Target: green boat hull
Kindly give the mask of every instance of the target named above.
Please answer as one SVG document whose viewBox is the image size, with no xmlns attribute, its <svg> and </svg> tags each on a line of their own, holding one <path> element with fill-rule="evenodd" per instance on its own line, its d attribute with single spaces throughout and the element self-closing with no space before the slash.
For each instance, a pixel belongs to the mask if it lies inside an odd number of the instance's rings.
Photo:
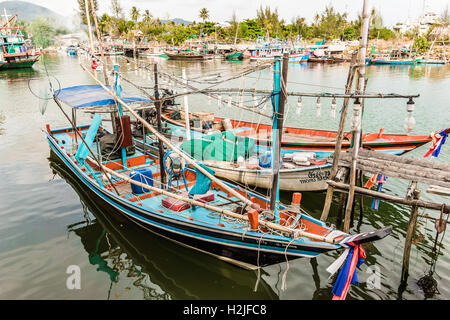
<svg viewBox="0 0 450 320">
<path fill-rule="evenodd" d="M 242 51 L 238 52 L 234 52 L 227 55 L 226 54 L 226 59 L 229 60 L 242 60 L 243 58 L 243 52 L 245 51 Z"/>
<path fill-rule="evenodd" d="M 7 62 L 8 63 L 2 64 L 0 62 L 0 70 L 18 69 L 21 68 L 31 68 L 33 65 L 37 60 L 33 60 L 31 61 L 15 62 L 11 63 Z"/>
</svg>

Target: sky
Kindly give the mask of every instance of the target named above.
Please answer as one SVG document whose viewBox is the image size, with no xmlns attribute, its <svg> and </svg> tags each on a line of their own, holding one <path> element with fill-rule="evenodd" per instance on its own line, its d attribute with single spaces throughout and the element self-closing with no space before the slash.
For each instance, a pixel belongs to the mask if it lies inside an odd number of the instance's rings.
<svg viewBox="0 0 450 320">
<path fill-rule="evenodd" d="M 205 7 L 209 10 L 210 20 L 223 23 L 230 20 L 234 10 L 238 20 L 255 17 L 257 9 L 261 6 L 269 6 L 273 9 L 277 8 L 279 15 L 288 23 L 296 16 L 305 17 L 309 23 L 313 21 L 314 15 L 323 11 L 327 5 L 331 5 L 340 12 L 347 12 L 351 20 L 355 19 L 362 9 L 363 0 L 275 0 L 119 0 L 126 14 L 129 14 L 130 9 L 133 5 L 142 10 L 149 9 L 153 16 L 162 19 L 168 19 L 179 18 L 190 21 L 200 21 L 198 15 L 201 8 Z M 450 0 L 368 0 L 369 7 L 376 7 L 381 13 L 384 25 L 391 26 L 397 22 L 404 22 L 407 18 L 415 19 L 423 13 L 425 2 L 428 11 L 432 11 L 440 15 L 447 5 L 450 9 Z M 78 7 L 77 0 L 22 0 L 50 8 L 54 11 L 65 16 L 71 15 Z M 100 13 L 110 12 L 111 0 L 98 0 Z"/>
</svg>

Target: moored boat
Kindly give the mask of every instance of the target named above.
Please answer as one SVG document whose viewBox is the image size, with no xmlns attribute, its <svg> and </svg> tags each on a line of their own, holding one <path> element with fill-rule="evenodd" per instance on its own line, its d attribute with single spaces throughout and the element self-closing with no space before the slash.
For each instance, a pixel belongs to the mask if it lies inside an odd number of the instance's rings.
<svg viewBox="0 0 450 320">
<path fill-rule="evenodd" d="M 26 41 L 19 25 L 13 25 L 13 20 L 18 17 L 16 13 L 12 18 L 4 22 L 0 29 L 0 70 L 20 68 L 30 68 L 39 58 L 41 54 L 41 50 L 35 50 L 32 46 L 29 40 Z"/>
<path fill-rule="evenodd" d="M 337 131 L 324 130 L 289 127 L 284 129 L 281 145 L 282 151 L 286 153 L 298 151 L 308 151 L 319 153 L 324 156 L 331 155 L 334 151 L 337 135 Z M 384 129 L 380 129 L 379 133 L 367 133 L 363 134 L 363 148 L 388 153 L 399 155 L 406 153 L 431 141 L 430 135 L 418 135 L 390 134 L 384 133 Z M 257 140 L 259 145 L 270 146 L 272 141 L 270 125 L 239 120 L 231 120 L 213 116 L 213 120 L 211 126 L 223 130 L 222 122 L 225 120 L 231 126 L 226 130 L 234 133 L 239 136 L 244 136 L 251 137 Z M 178 120 L 172 118 L 177 114 L 174 110 L 165 109 L 162 114 L 163 120 L 179 127 L 185 127 L 185 122 Z M 342 144 L 342 149 L 345 150 L 349 149 L 351 144 L 351 132 L 346 132 Z M 201 127 L 191 127 L 191 130 L 199 132 L 208 132 Z"/>
<path fill-rule="evenodd" d="M 88 90 L 99 91 L 97 86 L 80 86 L 87 90 L 75 96 L 73 87 L 55 91 L 54 100 L 63 112 L 61 101 L 78 110 L 86 106 L 100 105 L 104 107 L 118 103 L 119 115 L 116 119 L 117 129 L 123 134 L 115 136 L 101 126 L 102 118 L 99 114 L 94 114 L 91 125 L 76 126 L 73 120 L 69 128 L 52 129 L 47 125 L 47 140 L 52 150 L 84 187 L 94 193 L 99 200 L 111 206 L 119 213 L 145 229 L 176 242 L 246 268 L 254 268 L 300 257 L 313 257 L 325 252 L 373 241 L 383 238 L 391 232 L 391 227 L 352 236 L 335 229 L 299 210 L 281 205 L 277 220 L 267 210 L 270 206 L 267 198 L 229 183 L 224 182 L 214 177 L 213 172 L 187 157 L 134 112 L 124 101 L 104 97 L 100 100 Z M 129 122 L 120 110 L 124 107 L 173 151 L 164 155 L 163 162 L 157 162 L 140 149 L 133 145 L 130 134 Z M 161 180 L 161 164 L 170 181 L 163 190 Z M 106 141 L 122 149 L 122 153 L 113 152 L 104 146 Z M 188 168 L 183 159 L 196 168 Z M 111 93 L 108 88 L 104 87 L 106 92 Z"/>
</svg>

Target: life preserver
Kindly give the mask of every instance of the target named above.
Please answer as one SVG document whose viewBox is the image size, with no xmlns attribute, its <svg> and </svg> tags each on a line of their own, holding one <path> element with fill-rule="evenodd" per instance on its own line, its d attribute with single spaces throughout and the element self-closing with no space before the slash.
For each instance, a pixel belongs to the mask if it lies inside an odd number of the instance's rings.
<svg viewBox="0 0 450 320">
<path fill-rule="evenodd" d="M 98 65 L 96 61 L 94 59 L 92 62 L 92 69 L 95 70 L 97 69 Z"/>
</svg>

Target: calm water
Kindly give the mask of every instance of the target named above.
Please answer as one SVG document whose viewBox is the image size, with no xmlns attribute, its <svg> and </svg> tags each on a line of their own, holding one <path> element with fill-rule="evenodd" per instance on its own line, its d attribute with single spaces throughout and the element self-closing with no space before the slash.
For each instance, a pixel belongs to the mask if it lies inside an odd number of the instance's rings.
<svg viewBox="0 0 450 320">
<path fill-rule="evenodd" d="M 65 56 L 48 56 L 31 69 L 0 72 L 0 298 L 7 299 L 330 299 L 333 281 L 325 269 L 339 256 L 338 252 L 324 254 L 315 259 L 300 259 L 264 268 L 261 273 L 243 270 L 208 256 L 174 244 L 144 231 L 100 206 L 73 181 L 59 162 L 52 159 L 42 130 L 48 122 L 54 127 L 68 125 L 54 103 L 49 102 L 44 115 L 39 111 L 43 104 L 29 90 L 39 94 L 44 82 L 36 79 L 45 77 L 44 60 L 50 74 L 57 78 L 62 87 L 93 83 L 80 67 L 78 59 Z M 449 257 L 447 253 L 450 244 L 448 235 L 438 245 L 439 255 L 431 255 L 435 236 L 434 223 L 420 219 L 411 255 L 410 274 L 406 290 L 399 290 L 402 254 L 409 212 L 407 207 L 382 202 L 378 211 L 370 209 L 371 200 L 364 201 L 364 216 L 361 222 L 357 218 L 351 229 L 353 233 L 367 231 L 387 225 L 393 225 L 393 232 L 389 237 L 366 248 L 367 260 L 358 271 L 360 285 L 351 287 L 347 299 L 450 299 Z M 412 134 L 428 134 L 433 130 L 448 127 L 450 123 L 449 104 L 450 66 L 381 67 L 373 66 L 367 68 L 369 92 L 419 93 L 414 114 L 418 125 Z M 310 92 L 343 92 L 348 64 L 333 65 L 290 65 L 288 90 Z M 363 126 L 365 130 L 403 133 L 406 100 L 386 100 L 367 101 Z M 322 117 L 315 117 L 315 100 L 304 98 L 302 115 L 295 115 L 296 99 L 288 101 L 287 125 L 337 130 L 338 120 L 329 117 L 330 101 L 322 100 Z M 224 78 L 241 70 L 249 63 L 217 61 L 185 64 L 162 60 L 161 67 L 181 75 L 181 67 L 186 67 L 189 78 L 220 72 Z M 209 110 L 225 116 L 260 121 L 259 116 L 223 107 L 219 109 L 216 102 L 209 103 L 204 97 L 189 97 L 191 110 Z M 228 86 L 271 88 L 271 70 L 265 70 L 234 81 Z M 304 193 L 301 205 L 316 217 L 320 217 L 324 198 L 323 193 Z M 81 269 L 81 290 L 66 290 L 66 270 L 69 265 L 78 265 Z M 417 281 L 432 270 L 439 292 L 430 297 L 425 295 Z M 390 177 L 383 190 L 403 197 L 408 183 Z M 148 75 L 134 71 L 134 64 L 127 65 L 122 59 L 121 70 L 143 85 L 149 85 Z M 371 288 L 366 282 L 372 270 L 380 270 L 380 288 Z M 449 199 L 425 193 L 427 186 L 421 185 L 422 199 L 444 202 Z M 450 148 L 445 144 L 439 158 L 430 160 L 450 163 Z M 336 195 L 328 221 L 335 223 L 337 199 Z M 429 147 L 423 146 L 409 155 L 420 158 Z M 286 291 L 281 290 L 282 278 L 288 267 Z M 80 117 L 78 122 L 89 121 L 89 116 Z M 437 212 L 420 210 L 437 217 Z M 282 196 L 288 202 L 290 193 Z"/>
</svg>

